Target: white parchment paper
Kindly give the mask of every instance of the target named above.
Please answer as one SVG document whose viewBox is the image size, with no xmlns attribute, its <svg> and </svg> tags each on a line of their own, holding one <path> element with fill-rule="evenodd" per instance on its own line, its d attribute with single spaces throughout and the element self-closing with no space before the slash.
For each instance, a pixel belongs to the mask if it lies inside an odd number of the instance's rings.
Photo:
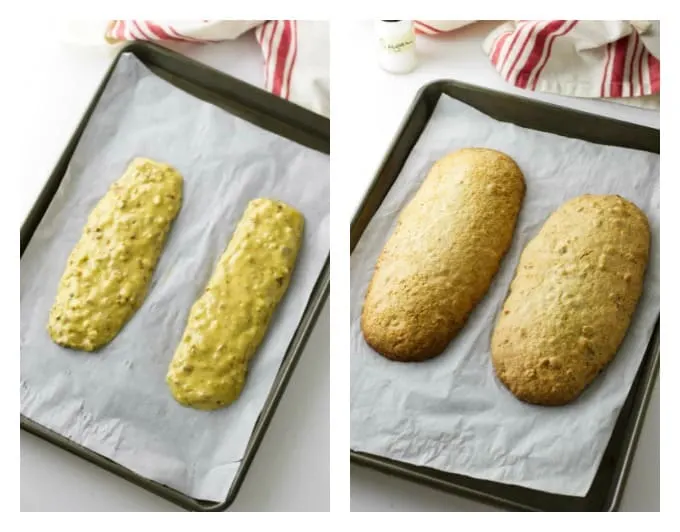
<svg viewBox="0 0 680 532">
<path fill-rule="evenodd" d="M 659 269 L 659 155 L 627 149 L 599 145 L 526 129 L 495 120 L 447 96 L 442 96 L 434 113 L 388 195 L 367 228 L 351 257 L 351 448 L 413 464 L 430 467 L 449 472 L 568 495 L 582 496 L 588 491 L 659 315 L 660 274 Z M 634 201 L 649 217 L 652 235 L 651 254 L 642 297 L 627 336 L 614 361 L 573 405 L 551 408 L 527 405 L 514 398 L 495 377 L 490 360 L 490 336 L 523 248 L 539 230 L 548 215 L 568 199 L 584 193 L 615 193 Z M 487 295 L 470 316 L 469 322 L 441 356 L 426 362 L 414 364 L 394 363 L 376 354 L 364 341 L 359 324 L 363 300 L 377 258 L 394 225 L 397 216 L 416 191 L 434 162 L 452 150 L 473 146 L 499 149 L 514 158 L 525 175 L 527 189 L 512 246 Z"/>
<path fill-rule="evenodd" d="M 115 71 L 74 154 L 67 175 L 21 260 L 21 412 L 31 419 L 143 475 L 201 499 L 223 501 L 238 468 L 254 426 L 329 251 L 329 157 L 261 129 L 176 88 L 152 73 L 133 56 L 124 56 Z M 182 407 L 172 399 L 164 379 L 193 302 L 199 297 L 250 199 L 266 196 L 287 202 L 302 212 L 306 220 L 304 240 L 291 284 L 250 367 L 246 386 L 239 400 L 230 407 L 210 413 Z M 48 314 L 69 254 L 80 236 L 90 211 L 136 155 L 173 164 L 184 177 L 183 205 L 171 231 L 144 304 L 114 340 L 94 355 L 65 349 L 53 344 L 46 330 Z"/>
</svg>

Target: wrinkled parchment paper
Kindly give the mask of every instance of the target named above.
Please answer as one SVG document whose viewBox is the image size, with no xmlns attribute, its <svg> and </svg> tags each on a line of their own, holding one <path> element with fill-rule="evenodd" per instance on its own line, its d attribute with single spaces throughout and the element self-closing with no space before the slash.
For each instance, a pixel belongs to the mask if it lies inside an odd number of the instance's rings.
<svg viewBox="0 0 680 532">
<path fill-rule="evenodd" d="M 132 55 L 121 60 L 77 148 L 64 181 L 21 260 L 21 412 L 33 420 L 145 476 L 194 497 L 216 501 L 225 499 L 255 424 L 329 251 L 329 157 L 259 128 L 178 89 L 153 74 Z M 261 196 L 284 200 L 301 211 L 306 219 L 304 240 L 291 284 L 272 321 L 266 338 L 252 361 L 243 395 L 230 407 L 209 413 L 181 407 L 171 396 L 164 379 L 193 302 L 199 297 L 249 200 Z M 94 355 L 65 349 L 53 344 L 46 330 L 49 310 L 71 249 L 78 240 L 90 211 L 136 155 L 171 163 L 184 175 L 183 205 L 169 236 L 144 304 L 112 343 Z"/>
<path fill-rule="evenodd" d="M 583 496 L 588 491 L 659 315 L 660 274 L 659 269 L 659 156 L 633 150 L 598 145 L 526 129 L 495 120 L 447 96 L 442 96 L 428 125 L 410 155 L 395 184 L 364 233 L 351 258 L 351 449 L 454 473 L 566 495 Z M 549 408 L 520 403 L 495 377 L 490 359 L 490 335 L 512 279 L 522 249 L 539 230 L 549 214 L 568 199 L 584 193 L 616 193 L 633 201 L 648 214 L 652 235 L 651 254 L 642 297 L 629 332 L 614 361 L 573 405 Z M 414 364 L 395 363 L 376 354 L 364 341 L 359 324 L 364 295 L 377 258 L 391 231 L 398 214 L 415 192 L 433 163 L 450 151 L 471 146 L 495 148 L 513 157 L 525 175 L 527 190 L 512 246 L 487 295 L 470 316 L 469 322 L 441 356 L 426 362 Z"/>
</svg>

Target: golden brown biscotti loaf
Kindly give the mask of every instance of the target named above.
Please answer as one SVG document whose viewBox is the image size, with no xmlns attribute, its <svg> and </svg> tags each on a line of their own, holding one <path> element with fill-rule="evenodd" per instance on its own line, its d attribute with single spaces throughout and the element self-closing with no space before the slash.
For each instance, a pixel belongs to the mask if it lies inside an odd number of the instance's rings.
<svg viewBox="0 0 680 532">
<path fill-rule="evenodd" d="M 468 148 L 446 155 L 434 165 L 414 197 L 400 214 L 395 228 L 378 259 L 365 299 L 361 319 L 363 335 L 370 346 L 385 357 L 400 361 L 420 361 L 439 355 L 463 326 L 469 314 L 487 291 L 503 257 L 510 245 L 525 189 L 524 178 L 517 164 L 508 156 L 495 150 L 480 148 Z"/>
<path fill-rule="evenodd" d="M 538 234 L 526 247 L 521 256 L 516 274 L 492 336 L 491 348 L 493 365 L 499 378 L 515 396 L 526 402 L 544 405 L 562 405 L 576 399 L 586 387 L 614 357 L 625 335 L 642 291 L 650 244 L 650 232 L 646 215 L 631 202 L 615 195 L 584 195 L 568 201 L 550 216 Z"/>
</svg>

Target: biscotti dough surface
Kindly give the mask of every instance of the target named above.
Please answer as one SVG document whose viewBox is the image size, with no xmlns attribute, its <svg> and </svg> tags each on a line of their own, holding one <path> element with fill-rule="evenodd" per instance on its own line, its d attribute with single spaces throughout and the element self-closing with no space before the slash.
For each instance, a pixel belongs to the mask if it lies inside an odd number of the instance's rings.
<svg viewBox="0 0 680 532">
<path fill-rule="evenodd" d="M 463 326 L 469 314 L 487 291 L 512 240 L 513 232 L 525 190 L 522 172 L 511 158 L 495 150 L 469 147 L 447 155 L 434 165 L 414 197 L 399 215 L 396 227 L 379 256 L 365 299 L 361 319 L 362 330 L 367 343 L 380 354 L 399 361 L 419 361 L 439 355 Z"/>
<path fill-rule="evenodd" d="M 274 311 L 287 289 L 301 244 L 304 221 L 302 214 L 285 203 L 267 199 L 255 199 L 249 203 L 224 254 L 220 259 L 203 294 L 192 307 L 184 334 L 168 369 L 167 382 L 174 397 L 181 404 L 204 410 L 213 410 L 230 404 L 238 398 L 244 385 L 249 361 L 264 338 Z"/>
<path fill-rule="evenodd" d="M 153 271 L 161 254 L 168 231 L 180 208 L 182 196 L 182 176 L 169 165 L 143 158 L 135 158 L 124 173 L 110 188 L 90 214 L 80 239 L 71 252 L 65 271 L 59 283 L 55 301 L 50 311 L 47 329 L 54 342 L 66 347 L 92 352 L 110 342 L 141 305 L 145 297 Z"/>
<path fill-rule="evenodd" d="M 518 398 L 527 402 L 546 405 L 560 405 L 573 401 L 614 357 L 625 335 L 641 294 L 650 245 L 650 232 L 646 215 L 631 202 L 614 195 L 583 195 L 566 202 L 549 217 L 538 234 L 526 247 L 521 256 L 515 277 L 492 336 L 492 360 L 497 376 Z"/>
</svg>

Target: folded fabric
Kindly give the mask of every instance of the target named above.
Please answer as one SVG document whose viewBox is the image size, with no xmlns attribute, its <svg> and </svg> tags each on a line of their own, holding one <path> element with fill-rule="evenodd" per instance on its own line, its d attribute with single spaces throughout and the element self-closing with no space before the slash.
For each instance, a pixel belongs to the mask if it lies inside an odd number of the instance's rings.
<svg viewBox="0 0 680 532">
<path fill-rule="evenodd" d="M 428 35 L 437 35 L 450 32 L 476 22 L 477 21 L 471 20 L 414 20 L 414 28 L 417 33 Z"/>
<path fill-rule="evenodd" d="M 232 40 L 254 29 L 257 41 L 261 47 L 264 59 L 265 89 L 281 97 L 324 116 L 330 117 L 330 73 L 329 62 L 330 50 L 328 21 L 273 20 L 269 21 L 241 20 L 158 21 L 140 20 L 113 20 L 108 23 L 104 39 L 111 44 L 136 40 L 159 41 L 173 41 L 203 44 Z"/>
<path fill-rule="evenodd" d="M 111 20 L 108 25 L 104 36 L 109 43 L 115 43 L 133 40 L 162 41 L 173 41 L 195 43 L 208 43 L 234 39 L 263 23 L 264 21 L 223 20 L 219 21 L 208 20 L 186 21 L 127 20 Z"/>
<path fill-rule="evenodd" d="M 490 33 L 483 43 L 483 48 L 494 67 L 506 82 L 523 89 L 556 93 L 569 96 L 607 98 L 630 98 L 660 94 L 660 61 L 647 47 L 645 35 L 650 35 L 657 27 L 650 21 L 587 21 L 565 20 L 523 20 L 507 22 Z"/>
<path fill-rule="evenodd" d="M 275 20 L 264 23 L 255 30 L 255 36 L 262 49 L 265 65 L 265 88 L 274 94 L 304 106 L 326 117 L 330 117 L 330 68 L 329 59 L 330 53 L 329 30 L 328 22 L 318 21 Z"/>
</svg>

